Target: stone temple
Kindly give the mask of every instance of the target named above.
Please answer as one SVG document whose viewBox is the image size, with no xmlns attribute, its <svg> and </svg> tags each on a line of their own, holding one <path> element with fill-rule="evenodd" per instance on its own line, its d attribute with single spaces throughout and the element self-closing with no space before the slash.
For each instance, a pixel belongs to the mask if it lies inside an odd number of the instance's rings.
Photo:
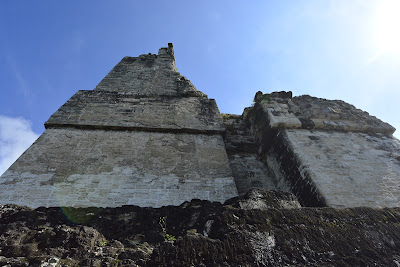
<svg viewBox="0 0 400 267">
<path fill-rule="evenodd" d="M 195 198 L 223 202 L 228 199 L 245 193 L 253 187 L 292 192 L 303 206 L 328 206 L 338 208 L 362 206 L 377 207 L 400 207 L 400 141 L 392 136 L 395 129 L 391 126 L 343 101 L 321 99 L 306 95 L 293 97 L 291 92 L 256 93 L 253 107 L 246 108 L 242 115 L 220 114 L 215 101 L 196 89 L 194 85 L 176 70 L 174 53 L 172 43 L 166 48 L 161 48 L 158 53 L 123 58 L 97 86 L 94 90 L 80 90 L 52 115 L 45 124 L 46 130 L 30 148 L 0 177 L 0 204 L 17 204 L 32 207 L 47 206 L 90 207 L 116 207 L 126 205 L 153 206 L 177 205 Z"/>
</svg>

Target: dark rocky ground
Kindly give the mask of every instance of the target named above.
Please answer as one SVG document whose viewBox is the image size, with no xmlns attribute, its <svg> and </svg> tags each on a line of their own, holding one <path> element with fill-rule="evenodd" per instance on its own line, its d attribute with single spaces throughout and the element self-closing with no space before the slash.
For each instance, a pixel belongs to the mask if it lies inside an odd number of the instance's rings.
<svg viewBox="0 0 400 267">
<path fill-rule="evenodd" d="M 255 190 L 250 192 L 243 198 L 235 198 L 223 204 L 197 200 L 186 202 L 178 207 L 172 206 L 157 208 L 142 208 L 134 206 L 126 206 L 119 208 L 41 208 L 35 209 L 13 205 L 0 205 L 0 266 L 396 266 L 400 266 L 400 208 L 381 209 L 361 208 L 338 210 L 330 208 L 298 208 L 294 196 L 280 192 Z M 165 226 L 161 223 L 165 218 Z"/>
</svg>

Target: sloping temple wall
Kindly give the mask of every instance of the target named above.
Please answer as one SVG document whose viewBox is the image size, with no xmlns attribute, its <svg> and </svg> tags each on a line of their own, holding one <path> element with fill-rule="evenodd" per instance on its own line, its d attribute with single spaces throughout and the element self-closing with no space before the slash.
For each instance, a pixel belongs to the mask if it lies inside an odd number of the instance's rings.
<svg viewBox="0 0 400 267">
<path fill-rule="evenodd" d="M 222 202 L 237 195 L 237 191 L 228 162 L 222 135 L 224 128 L 216 102 L 200 92 L 185 78 L 176 71 L 175 60 L 171 44 L 169 48 L 161 48 L 158 55 L 143 55 L 136 58 L 124 57 L 93 91 L 79 91 L 58 110 L 52 115 L 45 125 L 46 130 L 39 138 L 0 178 L 0 204 L 11 203 L 33 207 L 44 206 L 65 206 L 84 207 L 88 206 L 115 207 L 125 205 L 154 206 L 175 205 L 196 198 Z"/>
</svg>

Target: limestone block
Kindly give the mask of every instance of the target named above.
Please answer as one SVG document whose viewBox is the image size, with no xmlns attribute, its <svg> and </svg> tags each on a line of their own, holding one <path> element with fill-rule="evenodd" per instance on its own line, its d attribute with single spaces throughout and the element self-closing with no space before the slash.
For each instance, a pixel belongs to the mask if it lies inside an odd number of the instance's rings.
<svg viewBox="0 0 400 267">
<path fill-rule="evenodd" d="M 280 127 L 287 128 L 301 128 L 302 124 L 300 120 L 292 113 L 290 113 L 287 105 L 278 103 L 275 101 L 269 101 L 269 102 L 265 100 L 261 102 L 262 109 L 266 112 L 268 116 L 269 126 L 272 128 L 276 128 Z"/>
<path fill-rule="evenodd" d="M 271 128 L 276 128 L 280 127 L 287 128 L 301 128 L 302 124 L 298 118 L 297 118 L 292 114 L 283 114 L 283 113 L 277 116 L 275 115 L 270 111 L 268 111 L 269 119 L 269 124 Z"/>
</svg>

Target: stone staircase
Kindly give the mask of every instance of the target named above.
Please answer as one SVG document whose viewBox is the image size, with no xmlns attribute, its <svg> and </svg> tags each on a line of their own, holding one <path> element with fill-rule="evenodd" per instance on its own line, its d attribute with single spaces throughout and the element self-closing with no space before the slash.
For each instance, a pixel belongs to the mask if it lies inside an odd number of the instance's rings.
<svg viewBox="0 0 400 267">
<path fill-rule="evenodd" d="M 273 190 L 277 189 L 276 185 L 271 177 L 268 173 L 268 169 L 263 163 L 258 160 L 257 153 L 258 147 L 251 132 L 246 126 L 241 115 L 222 114 L 223 120 L 226 128 L 225 143 L 227 153 L 239 195 L 244 195 L 250 188 L 264 188 L 268 190 Z"/>
</svg>

